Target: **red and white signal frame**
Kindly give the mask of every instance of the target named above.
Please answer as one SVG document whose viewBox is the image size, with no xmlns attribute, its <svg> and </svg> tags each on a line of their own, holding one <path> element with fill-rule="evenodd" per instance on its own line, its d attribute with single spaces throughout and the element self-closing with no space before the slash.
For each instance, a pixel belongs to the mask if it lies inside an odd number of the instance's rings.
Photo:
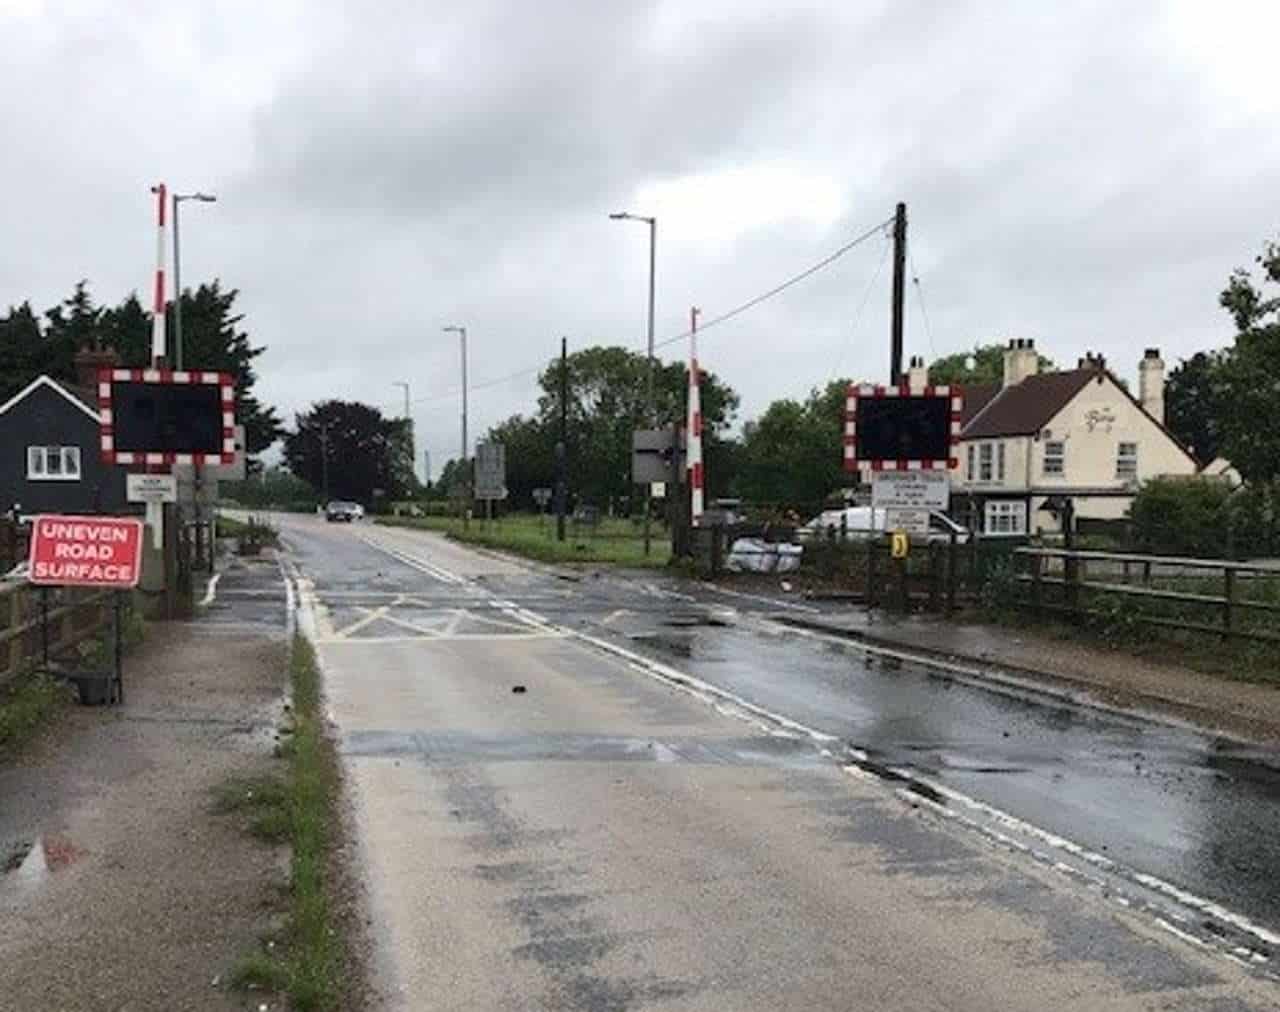
<svg viewBox="0 0 1280 1012">
<path fill-rule="evenodd" d="M 104 463 L 128 465 L 229 465 L 235 463 L 236 453 L 235 428 L 235 381 L 232 373 L 209 371 L 188 371 L 152 368 L 148 369 L 101 369 L 98 375 L 98 399 L 100 418 L 101 457 Z M 112 385 L 116 382 L 146 383 L 160 385 L 215 385 L 219 387 L 222 429 L 222 452 L 197 452 L 193 453 L 118 451 L 115 447 Z"/>
<path fill-rule="evenodd" d="M 847 472 L 933 470 L 955 470 L 959 464 L 958 449 L 961 435 L 964 398 L 962 387 L 955 385 L 931 385 L 913 391 L 908 385 L 888 386 L 865 384 L 850 384 L 847 391 L 844 433 L 844 468 Z M 951 451 L 947 458 L 925 459 L 860 459 L 856 458 L 857 428 L 857 406 L 860 399 L 900 398 L 934 397 L 949 400 L 949 442 Z"/>
</svg>

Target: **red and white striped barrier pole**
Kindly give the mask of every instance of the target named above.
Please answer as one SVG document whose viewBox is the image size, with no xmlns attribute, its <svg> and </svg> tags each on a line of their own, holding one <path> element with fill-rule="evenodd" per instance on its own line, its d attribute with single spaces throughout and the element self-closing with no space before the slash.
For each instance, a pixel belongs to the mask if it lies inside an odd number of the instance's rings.
<svg viewBox="0 0 1280 1012">
<path fill-rule="evenodd" d="M 700 375 L 697 356 L 696 338 L 699 309 L 695 307 L 691 309 L 690 359 L 688 403 L 688 434 L 687 457 L 691 495 L 691 524 L 698 527 L 704 510 L 704 474 L 702 452 L 702 415 L 700 403 Z"/>
<path fill-rule="evenodd" d="M 167 187 L 163 182 L 151 187 L 151 192 L 157 195 L 157 256 L 154 283 L 153 309 L 152 354 L 153 367 L 162 368 L 167 354 L 166 333 L 166 307 L 165 284 L 166 242 L 165 236 L 167 205 Z"/>
<path fill-rule="evenodd" d="M 157 254 L 153 293 L 153 323 L 151 349 L 153 369 L 165 368 L 167 354 L 165 280 L 166 246 L 165 233 L 168 198 L 167 187 L 163 182 L 151 187 L 151 191 L 157 197 Z M 152 530 L 153 547 L 158 551 L 164 551 L 164 509 L 161 503 L 148 501 L 146 505 L 146 521 Z M 155 473 L 168 473 L 169 469 L 165 467 L 143 467 L 144 471 Z M 165 564 L 166 597 L 169 591 L 168 582 L 172 577 L 170 567 Z"/>
</svg>

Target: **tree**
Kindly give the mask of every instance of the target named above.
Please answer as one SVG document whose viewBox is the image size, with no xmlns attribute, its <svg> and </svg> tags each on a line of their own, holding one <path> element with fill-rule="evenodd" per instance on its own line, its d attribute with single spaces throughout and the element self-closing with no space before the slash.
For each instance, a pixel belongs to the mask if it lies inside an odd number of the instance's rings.
<svg viewBox="0 0 1280 1012">
<path fill-rule="evenodd" d="M 398 445 L 408 424 L 404 419 L 385 419 L 378 409 L 358 402 L 328 400 L 315 404 L 307 413 L 295 415 L 295 431 L 285 435 L 285 460 L 291 472 L 306 481 L 318 492 L 334 499 L 347 499 L 370 504 L 380 497 L 389 500 L 403 497 L 413 490 L 399 459 Z"/>
<path fill-rule="evenodd" d="M 956 353 L 935 359 L 929 366 L 930 382 L 934 384 L 1000 384 L 1003 380 L 1005 347 L 999 343 L 975 344 L 973 351 Z M 1038 355 L 1039 371 L 1051 371 L 1057 368 L 1054 362 L 1046 356 Z M 967 365 L 971 358 L 973 362 L 972 369 Z"/>
<path fill-rule="evenodd" d="M 1222 351 L 1199 352 L 1182 362 L 1169 373 L 1165 390 L 1166 425 L 1180 443 L 1190 448 L 1203 465 L 1218 457 L 1221 446 L 1220 419 L 1223 407 L 1222 370 L 1228 356 Z"/>
<path fill-rule="evenodd" d="M 842 436 L 848 379 L 830 381 L 822 390 L 813 389 L 804 402 L 786 399 L 773 402 L 759 419 L 747 423 L 744 430 L 740 459 L 738 490 L 750 502 L 800 510 L 806 514 L 816 512 L 830 493 L 850 482 L 843 470 Z"/>
<path fill-rule="evenodd" d="M 1262 254 L 1255 258 L 1264 276 L 1256 288 L 1251 273 L 1241 267 L 1231 274 L 1218 302 L 1230 314 L 1238 330 L 1234 344 L 1217 370 L 1222 395 L 1218 406 L 1222 451 L 1248 482 L 1270 482 L 1280 476 L 1280 358 L 1280 298 L 1266 296 L 1261 286 L 1280 283 L 1280 245 L 1267 241 Z"/>
<path fill-rule="evenodd" d="M 574 353 L 567 358 L 568 390 L 567 412 L 569 476 L 572 493 L 584 501 L 603 506 L 611 499 L 629 499 L 633 490 L 630 471 L 632 430 L 684 422 L 689 370 L 683 362 L 658 363 L 654 376 L 656 422 L 649 422 L 647 408 L 648 358 L 620 347 L 593 346 Z M 705 458 L 713 490 L 718 480 L 712 469 L 738 404 L 738 395 L 713 373 L 703 370 L 701 389 Z M 550 454 L 559 438 L 560 394 L 560 360 L 556 357 L 540 375 L 541 394 L 535 428 L 523 431 L 530 438 L 535 433 Z M 533 461 L 543 472 L 534 485 L 549 485 L 554 477 L 554 459 L 541 456 Z M 508 467 L 513 460 L 508 448 Z"/>
<path fill-rule="evenodd" d="M 0 318 L 0 402 L 6 402 L 46 369 L 44 360 L 45 348 L 39 320 L 27 301 L 18 306 L 10 308 L 6 316 Z"/>
</svg>

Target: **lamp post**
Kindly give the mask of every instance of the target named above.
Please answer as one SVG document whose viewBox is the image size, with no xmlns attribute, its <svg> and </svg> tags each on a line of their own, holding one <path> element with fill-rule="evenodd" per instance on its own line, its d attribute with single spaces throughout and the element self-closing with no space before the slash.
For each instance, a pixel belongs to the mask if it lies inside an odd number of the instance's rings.
<svg viewBox="0 0 1280 1012">
<path fill-rule="evenodd" d="M 467 406 L 467 330 L 465 326 L 449 325 L 444 327 L 442 331 L 460 334 L 461 372 L 461 458 L 463 470 L 463 510 L 464 528 L 469 526 L 471 478 L 469 460 L 467 422 L 468 411 Z"/>
<path fill-rule="evenodd" d="M 647 408 L 649 425 L 656 424 L 655 397 L 654 385 L 655 381 L 654 336 L 656 246 L 656 217 L 633 214 L 629 212 L 616 212 L 609 215 L 610 219 L 644 222 L 649 226 L 649 267 L 648 290 L 647 340 L 648 375 L 647 380 Z M 650 553 L 651 535 L 652 488 L 650 483 L 645 483 L 644 553 L 647 557 Z"/>
<path fill-rule="evenodd" d="M 184 353 L 181 300 L 182 294 L 180 271 L 180 246 L 179 209 L 181 201 L 192 200 L 203 202 L 216 202 L 216 196 L 200 192 L 182 194 L 174 192 L 172 196 L 174 282 L 174 368 L 181 371 L 184 367 Z"/>
</svg>

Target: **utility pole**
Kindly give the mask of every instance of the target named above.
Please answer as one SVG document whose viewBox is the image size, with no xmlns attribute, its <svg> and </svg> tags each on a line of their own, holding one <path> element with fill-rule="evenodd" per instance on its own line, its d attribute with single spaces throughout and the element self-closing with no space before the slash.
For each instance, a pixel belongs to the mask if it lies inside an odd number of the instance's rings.
<svg viewBox="0 0 1280 1012">
<path fill-rule="evenodd" d="M 560 427 L 559 440 L 555 449 L 556 476 L 555 491 L 555 500 L 557 540 L 562 542 L 566 540 L 565 519 L 567 492 L 567 403 L 568 389 L 567 366 L 567 338 L 562 338 L 559 384 L 560 394 Z"/>
<path fill-rule="evenodd" d="M 902 381 L 904 303 L 907 221 L 905 203 L 899 202 L 896 207 L 893 229 L 894 251 L 891 312 L 891 343 L 890 386 L 898 386 Z"/>
<path fill-rule="evenodd" d="M 468 424 L 467 331 L 466 326 L 450 325 L 443 328 L 444 331 L 458 333 L 460 338 L 461 368 L 461 460 L 463 475 L 463 513 L 464 529 L 469 528 L 471 500 L 471 473 L 468 449 Z"/>
<path fill-rule="evenodd" d="M 182 323 L 182 308 L 181 304 L 182 292 L 180 273 L 181 264 L 180 255 L 180 241 L 179 214 L 181 202 L 188 200 L 203 202 L 216 202 L 216 196 L 201 192 L 182 194 L 174 192 L 172 196 L 174 299 L 174 369 L 183 370 L 185 366 L 184 343 Z"/>
<path fill-rule="evenodd" d="M 410 384 L 406 381 L 394 381 L 393 385 L 403 388 L 404 396 L 404 417 L 406 425 L 407 449 L 407 458 L 411 475 L 416 471 L 416 466 L 410 402 Z"/>
</svg>

